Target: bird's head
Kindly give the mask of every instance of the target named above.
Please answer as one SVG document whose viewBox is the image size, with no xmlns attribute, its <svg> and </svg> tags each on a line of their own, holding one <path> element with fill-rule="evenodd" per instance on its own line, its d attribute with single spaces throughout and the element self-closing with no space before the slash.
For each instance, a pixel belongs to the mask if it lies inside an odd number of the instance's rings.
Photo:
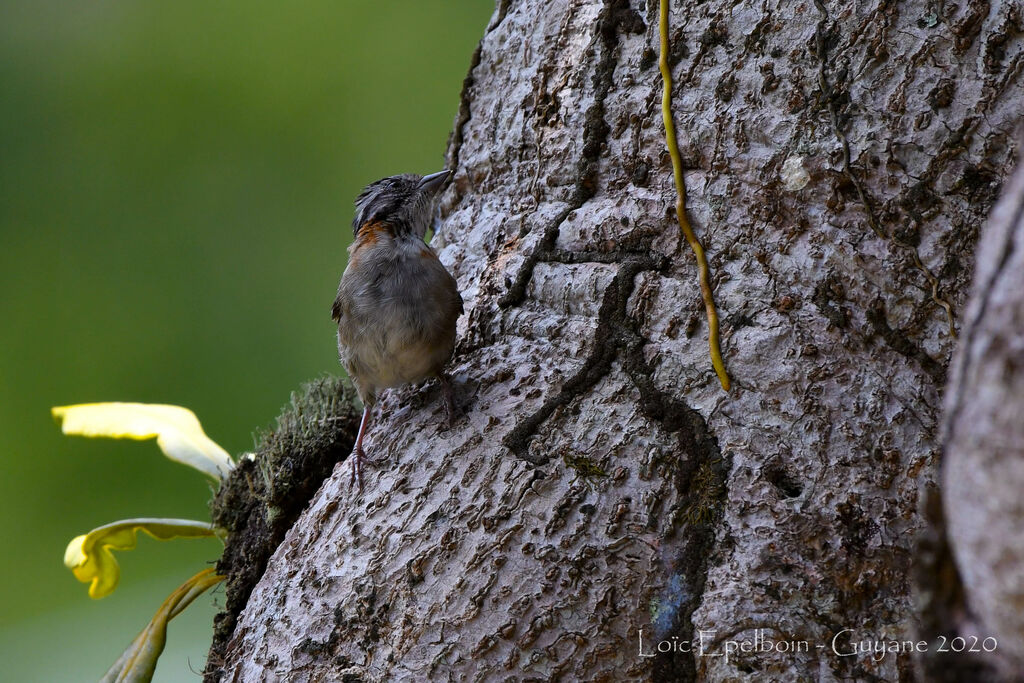
<svg viewBox="0 0 1024 683">
<path fill-rule="evenodd" d="M 383 223 L 389 226 L 396 235 L 411 234 L 423 239 L 434 218 L 435 199 L 451 172 L 447 170 L 428 175 L 404 174 L 387 177 L 370 184 L 360 193 L 355 202 L 356 210 L 353 227 L 356 234 L 366 224 Z"/>
</svg>

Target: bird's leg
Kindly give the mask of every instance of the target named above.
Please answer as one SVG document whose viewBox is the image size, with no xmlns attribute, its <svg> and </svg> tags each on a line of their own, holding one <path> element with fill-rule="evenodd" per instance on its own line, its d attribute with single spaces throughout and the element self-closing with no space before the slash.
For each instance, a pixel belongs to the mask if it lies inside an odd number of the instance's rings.
<svg viewBox="0 0 1024 683">
<path fill-rule="evenodd" d="M 352 468 L 350 481 L 350 485 L 357 484 L 360 490 L 362 489 L 362 465 L 365 459 L 365 455 L 362 443 L 369 419 L 371 406 L 365 404 L 354 448 L 351 456 L 352 462 L 351 466 Z"/>
<path fill-rule="evenodd" d="M 438 375 L 438 379 L 441 386 L 447 421 L 447 425 L 450 429 L 454 424 L 458 415 L 458 409 L 455 401 L 454 390 L 451 378 L 442 370 Z"/>
</svg>

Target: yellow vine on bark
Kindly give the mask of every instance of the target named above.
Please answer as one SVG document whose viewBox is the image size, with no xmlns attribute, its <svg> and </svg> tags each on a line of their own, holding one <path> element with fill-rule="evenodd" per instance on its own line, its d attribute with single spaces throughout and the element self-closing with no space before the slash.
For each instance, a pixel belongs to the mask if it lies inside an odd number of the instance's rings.
<svg viewBox="0 0 1024 683">
<path fill-rule="evenodd" d="M 689 223 L 686 212 L 686 193 L 682 170 L 682 164 L 676 138 L 671 108 L 671 94 L 672 82 L 669 59 L 668 0 L 660 0 L 660 53 L 659 66 L 663 80 L 662 112 L 666 134 L 666 142 L 673 166 L 674 179 L 677 193 L 676 212 L 679 225 L 697 260 L 700 287 L 708 321 L 710 353 L 712 364 L 724 390 L 728 391 L 730 387 L 730 380 L 723 362 L 720 349 L 718 316 L 713 298 L 708 264 L 704 250 L 692 227 Z"/>
</svg>

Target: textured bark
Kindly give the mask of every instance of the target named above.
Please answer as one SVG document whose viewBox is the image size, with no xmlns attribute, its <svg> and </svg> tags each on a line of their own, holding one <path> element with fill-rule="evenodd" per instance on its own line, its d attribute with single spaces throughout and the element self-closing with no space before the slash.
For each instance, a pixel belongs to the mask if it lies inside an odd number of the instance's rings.
<svg viewBox="0 0 1024 683">
<path fill-rule="evenodd" d="M 965 314 L 965 335 L 954 366 L 946 400 L 945 451 L 941 481 L 943 508 L 938 529 L 946 538 L 955 569 L 947 572 L 946 582 L 953 585 L 935 611 L 937 629 L 951 639 L 958 637 L 978 646 L 968 662 L 971 669 L 993 680 L 1024 680 L 1024 456 L 1024 166 L 1020 167 L 983 233 L 971 299 Z M 957 666 L 949 661 L 964 658 L 935 654 L 936 672 Z"/>
<path fill-rule="evenodd" d="M 408 388 L 387 394 L 366 444 L 377 461 L 361 493 L 349 490 L 347 469 L 338 466 L 271 558 L 225 650 L 211 660 L 224 680 L 592 680 L 899 680 L 912 676 L 912 656 L 835 655 L 860 640 L 907 640 L 916 628 L 909 579 L 915 536 L 923 527 L 917 493 L 934 482 L 938 447 L 939 396 L 954 343 L 945 305 L 956 315 L 966 299 L 976 237 L 1011 163 L 1024 88 L 1020 11 L 1009 4 L 973 2 L 672 3 L 673 109 L 687 171 L 690 219 L 708 250 L 733 391 L 723 394 L 710 365 L 696 266 L 674 222 L 672 175 L 660 119 L 656 3 L 621 0 L 501 1 L 473 60 L 447 158 L 457 175 L 442 204 L 444 224 L 434 243 L 458 280 L 466 305 L 452 368 L 467 415 L 446 429 L 437 387 Z M 641 630 L 648 643 L 701 640 L 704 654 L 676 650 L 645 658 L 638 650 Z M 805 652 L 731 652 L 729 643 L 754 642 L 807 642 Z"/>
</svg>

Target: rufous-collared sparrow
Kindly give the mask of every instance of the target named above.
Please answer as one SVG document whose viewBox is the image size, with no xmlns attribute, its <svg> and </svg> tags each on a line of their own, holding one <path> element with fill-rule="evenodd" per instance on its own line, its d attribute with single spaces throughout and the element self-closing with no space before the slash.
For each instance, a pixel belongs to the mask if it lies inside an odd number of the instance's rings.
<svg viewBox="0 0 1024 683">
<path fill-rule="evenodd" d="M 362 485 L 363 441 L 370 414 L 382 389 L 416 383 L 435 377 L 440 380 L 449 420 L 454 416 L 453 390 L 444 368 L 453 355 L 456 335 L 456 322 L 464 307 L 454 278 L 423 239 L 435 216 L 435 199 L 450 174 L 447 170 L 425 176 L 406 174 L 388 177 L 368 185 L 356 199 L 355 239 L 349 250 L 349 261 L 341 279 L 331 315 L 338 324 L 338 344 L 340 360 L 356 388 L 364 408 L 353 452 L 351 481 Z"/>
</svg>

